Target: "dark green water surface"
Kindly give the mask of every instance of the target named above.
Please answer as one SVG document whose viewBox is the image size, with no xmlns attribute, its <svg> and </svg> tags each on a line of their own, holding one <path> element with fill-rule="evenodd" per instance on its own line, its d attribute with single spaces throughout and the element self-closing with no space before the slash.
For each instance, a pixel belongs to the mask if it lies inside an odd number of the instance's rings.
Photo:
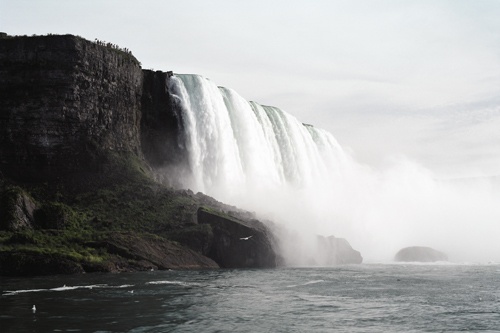
<svg viewBox="0 0 500 333">
<path fill-rule="evenodd" d="M 330 268 L 292 268 L 264 270 L 163 271 L 116 274 L 91 274 L 75 276 L 57 276 L 30 278 L 1 278 L 0 315 L 0 332 L 283 332 L 455 332 L 459 331 L 500 332 L 500 265 L 469 265 L 365 264 Z M 36 304 L 36 312 L 31 311 Z"/>
</svg>

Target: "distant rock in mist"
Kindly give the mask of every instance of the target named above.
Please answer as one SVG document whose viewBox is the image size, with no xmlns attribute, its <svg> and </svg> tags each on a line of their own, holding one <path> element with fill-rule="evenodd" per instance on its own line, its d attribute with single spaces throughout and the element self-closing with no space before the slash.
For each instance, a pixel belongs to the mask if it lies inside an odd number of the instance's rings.
<svg viewBox="0 0 500 333">
<path fill-rule="evenodd" d="M 411 247 L 407 247 L 400 250 L 395 256 L 394 260 L 400 262 L 429 262 L 444 261 L 448 261 L 448 256 L 444 253 L 429 247 L 413 246 Z"/>
<path fill-rule="evenodd" d="M 345 238 L 339 238 L 332 236 L 326 237 L 318 236 L 318 240 L 322 249 L 327 253 L 327 261 L 326 263 L 328 266 L 342 264 L 361 264 L 363 259 L 359 251 L 354 250 Z"/>
</svg>

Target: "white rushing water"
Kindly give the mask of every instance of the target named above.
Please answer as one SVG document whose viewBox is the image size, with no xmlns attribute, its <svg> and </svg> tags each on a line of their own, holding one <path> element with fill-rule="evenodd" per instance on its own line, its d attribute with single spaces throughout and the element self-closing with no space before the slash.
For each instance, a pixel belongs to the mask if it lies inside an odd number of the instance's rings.
<svg viewBox="0 0 500 333">
<path fill-rule="evenodd" d="M 333 235 L 346 238 L 368 260 L 390 260 L 401 247 L 416 245 L 431 246 L 446 252 L 454 259 L 464 261 L 500 261 L 500 244 L 494 235 L 500 234 L 500 197 L 498 189 L 486 180 L 462 183 L 436 181 L 430 172 L 410 161 L 399 159 L 385 170 L 377 171 L 356 162 L 342 148 L 330 132 L 303 123 L 278 108 L 247 101 L 233 90 L 217 86 L 206 78 L 196 75 L 176 75 L 169 80 L 169 91 L 182 107 L 186 147 L 189 154 L 189 170 L 182 181 L 185 187 L 208 194 L 222 201 L 257 213 L 260 217 L 269 219 L 286 226 L 292 237 L 282 240 L 285 254 L 290 264 L 302 265 L 308 256 L 318 257 L 308 237 L 296 237 L 308 234 Z M 303 257 L 297 254 L 311 252 Z"/>
</svg>

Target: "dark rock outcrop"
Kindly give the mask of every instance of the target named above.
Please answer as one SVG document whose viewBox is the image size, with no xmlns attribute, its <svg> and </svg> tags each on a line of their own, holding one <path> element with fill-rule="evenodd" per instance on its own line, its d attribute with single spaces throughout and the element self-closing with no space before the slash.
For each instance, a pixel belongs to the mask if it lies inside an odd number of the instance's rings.
<svg viewBox="0 0 500 333">
<path fill-rule="evenodd" d="M 153 168 L 161 167 L 167 165 L 174 165 L 184 162 L 185 154 L 183 154 L 182 125 L 181 115 L 177 112 L 170 95 L 167 82 L 171 74 L 160 71 L 143 70 L 143 86 L 141 104 L 142 117 L 141 118 L 141 149 L 146 159 Z"/>
<path fill-rule="evenodd" d="M 29 252 L 18 250 L 12 251 L 4 251 L 0 252 L 0 276 L 31 276 L 40 275 L 63 274 L 68 274 L 81 273 L 85 272 L 81 265 L 76 261 L 58 254 L 45 253 Z"/>
<path fill-rule="evenodd" d="M 0 187 L 0 230 L 16 231 L 26 229 L 34 229 L 34 214 L 36 207 L 34 200 L 25 192 L 20 187 L 9 187 L 3 190 Z"/>
<path fill-rule="evenodd" d="M 134 270 L 131 267 L 140 265 L 148 269 L 188 269 L 219 268 L 217 263 L 199 253 L 174 243 L 163 238 L 151 235 L 138 235 L 131 233 L 114 233 L 102 241 L 86 244 L 92 247 L 99 248 L 105 248 L 107 252 L 112 255 L 118 256 L 126 260 L 118 261 L 114 261 L 114 265 L 113 270 L 119 271 Z"/>
<path fill-rule="evenodd" d="M 91 245 L 95 247 L 105 247 L 109 253 L 140 262 L 149 262 L 152 268 L 162 269 L 197 268 L 218 268 L 217 263 L 201 254 L 187 248 L 161 238 L 150 235 L 143 235 L 139 236 L 129 233 L 115 233 L 107 239 Z"/>
<path fill-rule="evenodd" d="M 239 220 L 235 218 L 202 208 L 200 208 L 197 215 L 198 223 L 210 225 L 213 238 L 206 249 L 206 255 L 218 263 L 221 267 L 228 268 L 274 267 L 278 265 L 278 257 L 274 249 L 273 238 L 268 228 L 258 220 L 250 221 Z"/>
<path fill-rule="evenodd" d="M 11 276 L 23 276 L 78 273 L 89 272 L 117 272 L 158 269 L 203 269 L 220 267 L 214 261 L 194 251 L 154 235 L 127 233 L 114 233 L 102 240 L 85 244 L 92 248 L 106 250 L 107 255 L 104 260 L 94 261 L 76 258 L 59 253 L 46 253 L 22 250 L 8 251 L 0 251 L 0 275 Z M 28 243 L 33 240 L 17 239 L 18 242 Z"/>
<path fill-rule="evenodd" d="M 185 135 L 183 127 L 182 115 L 175 99 L 172 98 L 169 89 L 169 78 L 174 74 L 171 72 L 154 71 L 148 70 L 143 70 L 143 92 L 141 102 L 141 146 L 144 157 L 151 167 L 155 180 L 165 185 L 176 187 L 183 187 L 180 181 L 185 175 L 186 166 L 189 165 L 185 142 Z"/>
<path fill-rule="evenodd" d="M 401 249 L 395 256 L 394 260 L 400 262 L 425 262 L 448 261 L 448 256 L 444 253 L 429 247 L 413 246 L 414 247 L 409 247 Z"/>
</svg>

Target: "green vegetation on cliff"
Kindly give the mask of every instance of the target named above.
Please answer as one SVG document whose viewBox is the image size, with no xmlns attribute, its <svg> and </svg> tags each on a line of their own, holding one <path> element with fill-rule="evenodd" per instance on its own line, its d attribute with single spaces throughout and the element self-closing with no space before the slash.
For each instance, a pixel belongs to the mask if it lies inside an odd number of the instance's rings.
<svg viewBox="0 0 500 333">
<path fill-rule="evenodd" d="M 132 155 L 109 153 L 101 163 L 101 170 L 97 173 L 75 173 L 71 177 L 49 182 L 21 183 L 4 178 L 0 187 L 2 226 L 0 233 L 0 275 L 23 275 L 104 271 L 105 272 L 176 268 L 214 268 L 219 266 L 213 259 L 215 247 L 219 248 L 216 259 L 226 267 L 267 267 L 275 265 L 276 259 L 265 229 L 259 222 L 248 218 L 249 214 L 221 203 L 200 193 L 195 194 L 188 190 L 177 190 L 163 186 L 153 180 L 146 163 Z M 260 243 L 241 242 L 238 238 L 253 231 Z M 251 249 L 258 245 L 263 251 Z M 200 210 L 205 213 L 200 220 Z M 232 259 L 224 262 L 226 257 Z"/>
<path fill-rule="evenodd" d="M 202 239 L 198 240 L 203 233 L 209 233 L 211 229 L 196 224 L 196 213 L 200 204 L 194 195 L 187 191 L 170 189 L 156 183 L 148 176 L 146 164 L 133 156 L 128 155 L 110 154 L 110 158 L 100 173 L 93 175 L 87 173 L 74 175 L 70 180 L 65 179 L 57 182 L 44 183 L 16 184 L 9 180 L 3 180 L 0 188 L 1 200 L 0 210 L 3 229 L 0 233 L 0 274 L 31 274 L 26 266 L 33 265 L 33 274 L 44 273 L 34 264 L 34 258 L 49 257 L 58 263 L 52 270 L 47 269 L 47 273 L 90 271 L 114 271 L 159 268 L 176 268 L 176 266 L 162 267 L 154 260 L 148 260 L 147 255 L 140 257 L 133 251 L 127 250 L 131 245 L 149 247 L 152 243 L 183 249 L 185 253 L 178 253 L 177 257 L 194 256 L 191 250 L 182 247 L 180 243 L 199 250 L 199 267 L 218 267 L 213 261 L 200 259 L 203 247 Z M 31 212 L 23 208 L 24 198 L 28 198 L 32 205 Z M 12 268 L 12 260 L 18 261 Z M 191 262 L 187 266 L 197 266 Z"/>
</svg>

